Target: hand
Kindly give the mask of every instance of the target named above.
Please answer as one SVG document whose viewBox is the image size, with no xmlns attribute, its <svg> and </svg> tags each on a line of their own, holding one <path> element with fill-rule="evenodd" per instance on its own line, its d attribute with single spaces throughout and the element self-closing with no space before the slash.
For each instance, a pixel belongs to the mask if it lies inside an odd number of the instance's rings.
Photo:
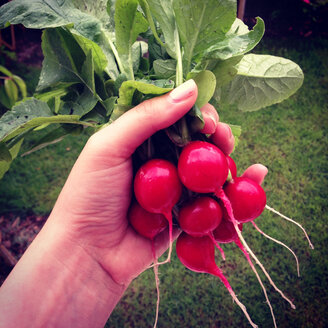
<svg viewBox="0 0 328 328">
<path fill-rule="evenodd" d="M 190 80 L 169 94 L 146 101 L 124 114 L 115 122 L 92 136 L 78 159 L 61 193 L 51 216 L 62 222 L 70 233 L 70 238 L 77 243 L 107 271 L 115 282 L 126 285 L 148 267 L 153 259 L 150 240 L 144 238 L 138 235 L 128 223 L 127 214 L 131 200 L 132 180 L 132 165 L 131 156 L 138 146 L 157 131 L 167 127 L 174 123 L 186 113 L 193 105 L 197 97 L 197 88 L 194 82 Z M 234 149 L 234 138 L 228 125 L 223 123 L 219 123 L 219 116 L 212 105 L 208 104 L 201 109 L 205 123 L 202 133 L 213 134 L 213 140 L 228 154 Z M 157 254 L 161 254 L 168 248 L 168 234 L 165 230 L 155 241 Z"/>
</svg>

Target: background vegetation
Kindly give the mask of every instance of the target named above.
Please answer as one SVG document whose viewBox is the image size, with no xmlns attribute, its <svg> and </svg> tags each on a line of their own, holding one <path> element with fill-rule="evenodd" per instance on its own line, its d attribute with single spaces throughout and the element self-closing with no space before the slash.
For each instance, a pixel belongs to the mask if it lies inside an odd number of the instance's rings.
<svg viewBox="0 0 328 328">
<path fill-rule="evenodd" d="M 288 251 L 261 236 L 249 225 L 244 226 L 244 235 L 249 244 L 265 265 L 276 284 L 292 298 L 298 308 L 294 311 L 266 283 L 279 327 L 325 327 L 328 279 L 327 242 L 327 148 L 328 144 L 327 133 L 328 120 L 327 107 L 327 97 L 328 68 L 326 59 L 328 55 L 328 40 L 318 37 L 309 39 L 285 38 L 265 38 L 256 49 L 256 53 L 268 53 L 291 59 L 301 66 L 305 75 L 304 85 L 296 94 L 286 101 L 257 112 L 243 113 L 231 108 L 218 108 L 221 120 L 243 126 L 242 139 L 233 155 L 240 173 L 250 164 L 260 161 L 270 169 L 264 184 L 269 205 L 299 221 L 308 231 L 315 247 L 311 252 L 301 231 L 297 227 L 266 211 L 256 221 L 261 229 L 289 245 L 299 256 L 301 267 L 301 278 L 297 277 L 295 261 Z M 171 264 L 160 267 L 161 293 L 159 327 L 247 327 L 247 322 L 239 308 L 233 303 L 228 293 L 218 279 L 205 274 L 197 274 L 185 269 L 174 254 Z M 63 142 L 48 147 L 30 155 L 14 161 L 10 170 L 0 182 L 0 215 L 11 213 L 23 216 L 31 213 L 45 215 L 49 213 L 62 186 L 74 162 L 87 139 L 87 134 L 66 138 Z M 271 316 L 260 287 L 242 254 L 234 245 L 224 245 L 227 259 L 224 264 L 217 253 L 217 262 L 228 277 L 239 298 L 247 307 L 254 321 L 261 327 L 273 327 Z M 152 270 L 148 270 L 132 283 L 108 322 L 107 327 L 148 327 L 152 325 L 155 313 L 156 293 Z M 27 78 L 31 90 L 37 75 L 34 70 Z M 22 68 L 18 67 L 18 73 L 26 79 L 22 72 Z"/>
</svg>

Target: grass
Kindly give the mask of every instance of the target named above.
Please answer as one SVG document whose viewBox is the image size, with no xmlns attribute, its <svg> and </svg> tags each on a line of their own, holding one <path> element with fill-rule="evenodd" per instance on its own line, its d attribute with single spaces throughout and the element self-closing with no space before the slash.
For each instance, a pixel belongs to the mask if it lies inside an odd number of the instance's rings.
<svg viewBox="0 0 328 328">
<path fill-rule="evenodd" d="M 278 287 L 293 299 L 298 309 L 292 310 L 284 300 L 271 288 L 261 273 L 262 280 L 266 283 L 279 327 L 325 327 L 328 281 L 327 240 L 327 148 L 328 144 L 327 133 L 328 120 L 327 107 L 327 86 L 328 68 L 326 62 L 328 54 L 327 40 L 320 39 L 284 40 L 265 39 L 256 52 L 282 56 L 298 63 L 306 74 L 302 88 L 288 100 L 257 112 L 242 113 L 227 107 L 218 109 L 222 121 L 241 125 L 243 130 L 242 137 L 233 157 L 236 161 L 240 173 L 250 164 L 260 162 L 270 169 L 264 184 L 269 205 L 299 221 L 308 231 L 315 247 L 314 251 L 310 250 L 300 229 L 267 211 L 256 221 L 262 230 L 288 244 L 298 255 L 301 267 L 301 278 L 297 277 L 295 260 L 287 250 L 261 236 L 249 225 L 244 225 L 244 237 L 266 267 Z M 248 323 L 218 279 L 205 274 L 197 274 L 184 268 L 174 254 L 171 264 L 160 267 L 161 295 L 159 327 L 247 327 Z M 10 211 L 23 212 L 31 211 L 42 214 L 50 211 L 72 165 L 86 140 L 87 136 L 66 138 L 63 142 L 15 161 L 11 169 L 0 183 L 0 212 Z M 228 259 L 224 264 L 217 255 L 217 262 L 227 276 L 239 299 L 246 305 L 252 318 L 261 327 L 273 327 L 272 320 L 262 292 L 252 272 L 239 250 L 233 245 L 223 245 Z M 148 270 L 132 283 L 108 321 L 107 327 L 147 327 L 152 326 L 155 314 L 156 290 L 152 271 Z"/>
</svg>

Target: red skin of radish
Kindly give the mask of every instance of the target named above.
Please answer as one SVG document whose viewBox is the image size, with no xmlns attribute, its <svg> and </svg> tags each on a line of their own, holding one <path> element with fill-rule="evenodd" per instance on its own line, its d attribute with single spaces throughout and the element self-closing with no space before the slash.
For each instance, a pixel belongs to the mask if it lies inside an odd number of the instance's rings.
<svg viewBox="0 0 328 328">
<path fill-rule="evenodd" d="M 138 233 L 143 236 L 149 239 L 153 240 L 155 237 L 157 235 L 164 230 L 165 230 L 168 225 L 168 222 L 164 216 L 164 215 L 156 213 L 151 213 L 147 211 L 143 208 L 135 201 L 131 206 L 128 213 L 129 222 Z"/>
<path fill-rule="evenodd" d="M 205 235 L 209 235 L 220 223 L 222 218 L 222 211 L 220 205 L 213 199 L 206 196 L 197 198 L 191 201 L 182 207 L 180 211 L 178 220 L 181 229 L 190 235 L 196 237 L 200 237 Z"/>
<path fill-rule="evenodd" d="M 204 141 L 193 141 L 186 146 L 181 153 L 178 163 L 178 171 L 180 179 L 187 188 L 195 192 L 202 193 L 214 193 L 223 185 L 227 178 L 229 170 L 227 160 L 225 155 L 219 148 L 212 144 Z"/>
<path fill-rule="evenodd" d="M 237 175 L 237 167 L 234 160 L 229 156 L 226 156 L 228 164 L 228 165 L 232 178 L 235 178 Z"/>
<path fill-rule="evenodd" d="M 182 191 L 182 186 L 178 176 L 176 167 L 171 163 L 162 159 L 152 159 L 144 164 L 137 172 L 134 181 L 134 189 L 137 200 L 141 206 L 149 212 L 154 213 L 160 213 L 166 216 L 170 214 L 174 205 L 179 201 Z"/>
<path fill-rule="evenodd" d="M 213 233 L 215 240 L 219 243 L 229 243 L 239 241 L 239 238 L 237 233 L 232 222 L 227 219 L 224 215 L 219 226 L 213 231 Z M 242 224 L 239 224 L 239 228 L 242 232 Z"/>
<path fill-rule="evenodd" d="M 209 237 L 205 236 L 201 237 L 195 237 L 191 236 L 184 232 L 179 235 L 177 240 L 176 247 L 177 256 L 180 260 L 182 264 L 192 271 L 212 274 L 217 275 L 218 268 L 215 262 L 215 249 L 214 245 L 212 241 Z"/>
<path fill-rule="evenodd" d="M 248 222 L 253 220 L 259 216 L 263 211 L 265 207 L 266 203 L 266 195 L 262 187 L 258 184 L 252 180 L 244 177 L 236 177 L 224 186 L 224 192 L 229 200 L 232 208 L 234 217 L 238 223 L 243 223 Z"/>
</svg>

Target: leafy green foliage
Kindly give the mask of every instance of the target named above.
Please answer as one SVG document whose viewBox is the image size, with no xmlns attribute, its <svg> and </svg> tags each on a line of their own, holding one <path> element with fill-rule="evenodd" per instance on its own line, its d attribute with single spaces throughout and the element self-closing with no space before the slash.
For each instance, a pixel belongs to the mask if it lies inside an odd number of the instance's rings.
<svg viewBox="0 0 328 328">
<path fill-rule="evenodd" d="M 28 1 L 14 0 L 0 7 L 0 28 L 12 24 L 22 24 L 27 27 L 44 29 L 42 40 L 44 60 L 38 85 L 34 97 L 15 106 L 14 113 L 18 112 L 16 124 L 12 115 L 1 116 L 2 139 L 8 149 L 10 140 L 21 137 L 47 125 L 58 123 L 63 124 L 68 123 L 84 126 L 92 126 L 95 132 L 104 125 L 112 122 L 129 109 L 146 99 L 166 93 L 189 78 L 194 78 L 198 86 L 199 96 L 195 107 L 188 113 L 185 121 L 178 122 L 176 127 L 171 128 L 169 135 L 175 135 L 171 140 L 190 140 L 195 126 L 203 123 L 199 108 L 213 98 L 220 106 L 231 104 L 244 111 L 253 111 L 286 99 L 300 87 L 303 81 L 303 74 L 299 67 L 291 61 L 267 55 L 263 56 L 249 54 L 262 39 L 264 32 L 264 22 L 259 17 L 252 31 L 236 17 L 236 0 L 169 0 L 119 0 L 113 1 L 98 0 L 90 3 L 80 0 L 34 0 Z M 38 141 L 32 149 L 38 149 L 67 135 L 67 130 L 59 128 L 44 141 Z M 5 89 L 10 98 L 16 101 L 21 80 L 6 80 Z M 31 115 L 31 107 L 36 105 L 35 115 L 44 115 L 39 117 Z M 185 142 L 176 142 L 180 147 Z M 77 126 L 72 132 L 81 129 Z"/>
</svg>

